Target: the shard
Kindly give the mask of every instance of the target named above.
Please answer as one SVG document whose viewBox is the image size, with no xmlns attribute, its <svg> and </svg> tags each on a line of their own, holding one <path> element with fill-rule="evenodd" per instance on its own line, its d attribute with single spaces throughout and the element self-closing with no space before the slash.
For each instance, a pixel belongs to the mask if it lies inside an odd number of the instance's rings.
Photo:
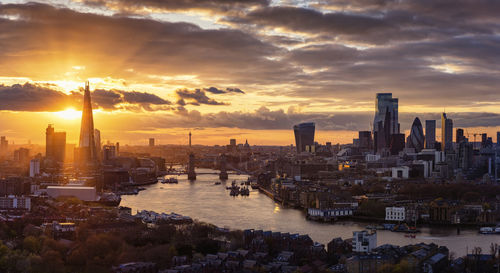
<svg viewBox="0 0 500 273">
<path fill-rule="evenodd" d="M 97 160 L 96 148 L 95 146 L 94 129 L 93 116 L 91 99 L 89 87 L 89 83 L 88 80 L 85 84 L 84 98 L 83 105 L 81 125 L 79 144 L 78 155 L 80 164 L 85 165 L 90 165 L 94 164 Z"/>
</svg>

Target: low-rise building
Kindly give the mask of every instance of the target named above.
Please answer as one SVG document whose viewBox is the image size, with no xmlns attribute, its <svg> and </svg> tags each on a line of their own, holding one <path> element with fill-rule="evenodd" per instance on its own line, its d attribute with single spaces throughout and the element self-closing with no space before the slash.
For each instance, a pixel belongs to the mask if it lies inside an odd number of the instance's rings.
<svg viewBox="0 0 500 273">
<path fill-rule="evenodd" d="M 405 207 L 387 207 L 385 208 L 386 212 L 385 220 L 388 221 L 405 221 L 406 219 Z"/>
<path fill-rule="evenodd" d="M 31 211 L 31 200 L 29 197 L 19 196 L 11 196 L 13 195 L 5 197 L 0 197 L 0 209 L 3 210 L 19 209 Z"/>
<path fill-rule="evenodd" d="M 361 231 L 353 231 L 352 250 L 354 252 L 369 252 L 373 249 L 376 248 L 377 242 L 377 235 L 375 231 L 368 231 L 365 230 Z"/>
<path fill-rule="evenodd" d="M 391 168 L 392 174 L 392 178 L 403 179 L 407 179 L 409 178 L 409 174 L 410 168 L 407 166 L 400 166 L 398 167 L 393 167 Z"/>
<path fill-rule="evenodd" d="M 63 197 L 75 197 L 83 201 L 96 201 L 96 187 L 72 186 L 47 186 L 47 193 L 50 197 L 54 198 Z"/>
</svg>

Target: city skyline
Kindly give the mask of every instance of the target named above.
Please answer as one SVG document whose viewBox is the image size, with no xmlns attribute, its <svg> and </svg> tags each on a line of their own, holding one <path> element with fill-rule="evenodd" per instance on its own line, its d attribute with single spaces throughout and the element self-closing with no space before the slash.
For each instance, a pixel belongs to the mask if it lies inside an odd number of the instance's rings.
<svg viewBox="0 0 500 273">
<path fill-rule="evenodd" d="M 453 120 L 455 127 L 468 128 L 469 133 L 487 132 L 490 136 L 500 129 L 497 91 L 499 70 L 493 64 L 498 56 L 498 43 L 495 35 L 497 18 L 487 2 L 472 6 L 466 1 L 438 4 L 433 9 L 409 2 L 374 1 L 369 3 L 326 1 L 317 2 L 256 0 L 243 2 L 203 1 L 194 5 L 191 1 L 134 3 L 127 1 L 53 1 L 26 3 L 22 1 L 4 1 L 0 8 L 3 52 L 0 73 L 0 133 L 17 143 L 44 143 L 43 136 L 37 134 L 50 123 L 67 132 L 67 143 L 77 143 L 83 87 L 81 83 L 88 79 L 92 88 L 96 128 L 102 129 L 102 139 L 132 144 L 146 143 L 150 136 L 165 144 L 187 144 L 186 135 L 191 129 L 201 145 L 226 144 L 226 138 L 248 139 L 251 144 L 285 145 L 295 143 L 289 128 L 303 122 L 316 122 L 318 142 L 348 143 L 362 130 L 372 130 L 374 93 L 392 93 L 399 98 L 399 120 L 402 132 L 408 134 L 413 118 L 438 120 L 443 107 Z M 450 18 L 462 17 L 461 24 Z"/>
</svg>

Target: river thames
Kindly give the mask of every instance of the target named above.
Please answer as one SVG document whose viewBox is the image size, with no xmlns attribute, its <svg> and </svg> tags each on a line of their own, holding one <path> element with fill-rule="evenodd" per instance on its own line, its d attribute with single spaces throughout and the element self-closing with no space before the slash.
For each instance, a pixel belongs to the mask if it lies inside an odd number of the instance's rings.
<svg viewBox="0 0 500 273">
<path fill-rule="evenodd" d="M 306 220 L 304 211 L 291 208 L 285 208 L 257 190 L 251 190 L 249 197 L 231 197 L 226 189 L 234 179 L 239 183 L 247 180 L 247 175 L 230 174 L 228 180 L 219 185 L 213 184 L 220 179 L 214 174 L 202 174 L 197 176 L 197 180 L 193 182 L 188 181 L 185 175 L 176 177 L 180 180 L 178 184 L 163 184 L 159 183 L 147 186 L 145 190 L 136 195 L 124 195 L 120 204 L 131 208 L 133 214 L 141 210 L 150 210 L 169 213 L 173 212 L 188 216 L 201 221 L 232 229 L 259 229 L 304 234 L 308 234 L 313 240 L 326 245 L 332 238 L 339 237 L 346 239 L 352 237 L 352 231 L 363 230 L 368 223 L 362 222 L 344 221 L 333 223 L 322 223 Z M 490 243 L 500 243 L 500 235 L 480 235 L 476 229 L 462 229 L 460 235 L 456 235 L 456 229 L 439 227 L 433 228 L 422 227 L 416 238 L 406 238 L 404 234 L 387 231 L 377 231 L 377 245 L 389 244 L 400 245 L 415 244 L 420 242 L 437 244 L 446 246 L 458 256 L 465 255 L 467 250 L 470 252 L 474 247 L 481 247 L 484 254 L 489 253 Z M 196 172 L 214 172 L 213 170 L 199 169 Z"/>
</svg>

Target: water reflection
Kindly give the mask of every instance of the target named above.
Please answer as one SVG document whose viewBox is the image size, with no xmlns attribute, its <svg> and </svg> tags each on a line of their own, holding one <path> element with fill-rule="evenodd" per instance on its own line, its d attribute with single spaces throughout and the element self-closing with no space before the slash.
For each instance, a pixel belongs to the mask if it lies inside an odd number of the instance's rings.
<svg viewBox="0 0 500 273">
<path fill-rule="evenodd" d="M 247 176 L 230 174 L 227 182 L 217 185 L 213 183 L 219 180 L 217 175 L 209 174 L 199 174 L 196 181 L 188 182 L 185 176 L 178 176 L 179 184 L 157 184 L 149 186 L 137 195 L 123 196 L 121 205 L 131 207 L 133 212 L 144 209 L 160 212 L 175 212 L 222 227 L 237 229 L 253 228 L 304 234 L 309 234 L 313 240 L 326 244 L 335 237 L 352 238 L 352 231 L 363 229 L 369 223 L 345 222 L 339 222 L 335 224 L 321 223 L 306 220 L 304 211 L 283 207 L 265 195 L 251 189 L 250 196 L 246 197 L 231 197 L 226 189 L 234 179 L 239 183 L 247 180 Z M 378 231 L 378 245 L 387 243 L 401 245 L 412 244 L 420 242 L 433 243 L 447 246 L 458 255 L 465 255 L 466 250 L 478 246 L 487 252 L 491 242 L 498 242 L 500 238 L 498 235 L 479 235 L 476 230 L 461 230 L 461 235 L 456 235 L 456 228 L 437 228 L 431 229 L 423 227 L 421 233 L 417 234 L 416 238 L 406 238 L 404 234 L 385 231 Z M 202 169 L 198 172 L 214 172 Z"/>
</svg>

